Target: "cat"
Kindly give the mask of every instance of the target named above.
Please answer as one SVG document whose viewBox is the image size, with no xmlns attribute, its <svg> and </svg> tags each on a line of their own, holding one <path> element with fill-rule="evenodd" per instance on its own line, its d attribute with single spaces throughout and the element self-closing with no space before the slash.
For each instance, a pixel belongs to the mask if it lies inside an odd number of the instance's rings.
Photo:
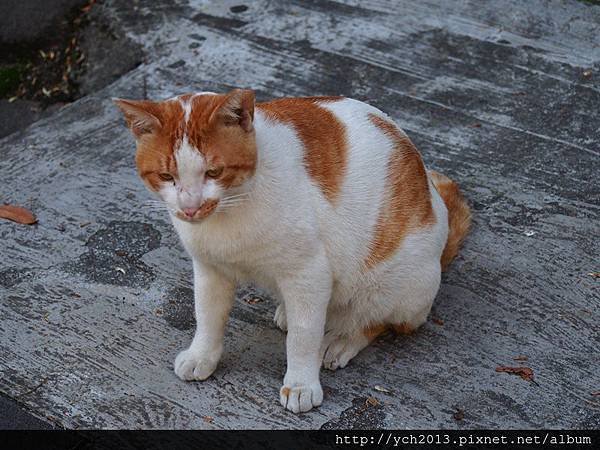
<svg viewBox="0 0 600 450">
<path fill-rule="evenodd" d="M 252 281 L 273 293 L 281 301 L 275 312 L 275 323 L 287 333 L 287 369 L 279 395 L 282 406 L 297 414 L 322 404 L 323 394 L 319 378 L 320 366 L 333 370 L 343 367 L 375 338 L 389 329 L 409 334 L 425 322 L 439 287 L 441 273 L 455 256 L 470 227 L 471 213 L 456 183 L 439 173 L 426 170 L 419 153 L 404 132 L 385 113 L 363 102 L 343 97 L 284 98 L 256 104 L 253 90 L 236 89 L 224 94 L 201 92 L 159 101 L 114 99 L 137 142 L 136 163 L 141 180 L 163 201 L 182 243 L 193 261 L 196 331 L 190 347 L 177 355 L 173 370 L 183 380 L 206 380 L 215 370 L 223 351 L 224 329 L 233 303 L 236 284 Z"/>
</svg>

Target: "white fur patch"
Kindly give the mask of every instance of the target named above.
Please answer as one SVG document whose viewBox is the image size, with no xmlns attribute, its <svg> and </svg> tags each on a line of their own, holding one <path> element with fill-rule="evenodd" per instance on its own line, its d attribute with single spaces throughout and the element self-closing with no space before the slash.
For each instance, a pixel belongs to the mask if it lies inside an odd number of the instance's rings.
<svg viewBox="0 0 600 450">
<path fill-rule="evenodd" d="M 206 168 L 206 164 L 205 159 L 201 153 L 189 143 L 187 135 L 184 135 L 180 146 L 175 153 L 175 158 L 177 165 L 178 177 L 177 182 L 177 206 L 179 209 L 190 208 L 198 208 L 205 202 L 204 189 L 204 172 Z"/>
<path fill-rule="evenodd" d="M 206 165 L 205 159 L 201 153 L 189 143 L 187 135 L 184 135 L 180 146 L 175 153 L 175 159 L 177 164 L 179 181 L 184 188 L 192 186 L 199 181 L 201 181 L 201 176 L 205 169 Z"/>
<path fill-rule="evenodd" d="M 219 199 L 221 194 L 222 190 L 221 186 L 214 180 L 209 180 L 205 182 L 204 188 L 203 195 L 205 199 Z"/>
<path fill-rule="evenodd" d="M 186 125 L 188 122 L 191 114 L 193 99 L 193 95 L 190 99 L 186 100 L 179 98 L 179 101 L 183 109 L 184 113 L 184 118 Z"/>
</svg>

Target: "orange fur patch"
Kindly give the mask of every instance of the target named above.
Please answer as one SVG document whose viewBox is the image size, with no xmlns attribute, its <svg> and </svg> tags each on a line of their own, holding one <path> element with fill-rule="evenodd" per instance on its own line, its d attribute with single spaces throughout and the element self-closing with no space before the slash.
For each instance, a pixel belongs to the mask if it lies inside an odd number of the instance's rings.
<svg viewBox="0 0 600 450">
<path fill-rule="evenodd" d="M 409 335 L 415 332 L 415 328 L 411 327 L 408 323 L 405 322 L 400 324 L 393 324 L 389 325 L 385 324 L 374 325 L 366 328 L 363 331 L 364 336 L 371 342 L 376 338 L 390 329 L 394 331 L 396 334 Z"/>
<path fill-rule="evenodd" d="M 365 328 L 363 331 L 364 336 L 369 340 L 369 342 L 373 340 L 380 335 L 387 331 L 388 328 L 387 325 L 379 324 L 381 325 L 376 325 Z"/>
<path fill-rule="evenodd" d="M 367 267 L 373 267 L 391 256 L 409 232 L 434 223 L 434 216 L 426 171 L 420 155 L 408 137 L 401 132 L 394 123 L 373 114 L 369 114 L 370 121 L 392 140 L 395 148 L 389 159 L 386 180 L 386 188 L 387 194 L 380 209 L 373 240 L 370 245 L 370 252 L 365 262 Z"/>
<path fill-rule="evenodd" d="M 334 202 L 342 186 L 347 164 L 347 147 L 345 126 L 327 109 L 319 106 L 319 102 L 329 102 L 341 100 L 343 97 L 308 97 L 304 98 L 286 98 L 260 104 L 256 107 L 272 120 L 290 124 L 303 142 L 305 149 L 304 160 L 308 174 L 319 186 L 325 196 L 329 201 Z"/>
<path fill-rule="evenodd" d="M 179 102 L 165 102 L 157 103 L 144 101 L 139 104 L 145 114 L 150 114 L 159 121 L 160 126 L 150 132 L 146 132 L 139 136 L 137 142 L 136 163 L 139 175 L 150 189 L 157 191 L 163 182 L 158 175 L 162 173 L 176 173 L 176 164 L 173 151 L 181 142 L 184 130 L 181 126 L 184 117 L 184 113 Z"/>
<path fill-rule="evenodd" d="M 414 333 L 415 329 L 405 322 L 404 323 L 392 325 L 392 328 L 396 334 L 409 335 L 413 333 Z"/>
<path fill-rule="evenodd" d="M 257 160 L 257 155 L 254 132 L 248 132 L 238 126 L 230 126 L 217 117 L 220 111 L 227 108 L 226 102 L 231 98 L 225 95 L 202 95 L 193 98 L 192 109 L 186 131 L 190 143 L 201 151 L 206 159 L 208 168 L 216 168 L 223 167 L 223 171 L 218 180 L 219 184 L 226 188 L 234 187 L 239 185 L 255 172 Z M 246 108 L 251 108 L 252 116 L 254 112 L 254 94 L 249 91 L 242 91 L 241 100 Z"/>
<path fill-rule="evenodd" d="M 448 216 L 449 232 L 447 242 L 441 257 L 441 262 L 442 270 L 446 270 L 451 262 L 456 256 L 460 247 L 470 228 L 471 224 L 471 211 L 460 191 L 458 184 L 454 182 L 447 177 L 435 171 L 429 171 L 433 183 L 436 189 L 444 201 L 448 210 Z"/>
<path fill-rule="evenodd" d="M 199 95 L 187 94 L 163 102 L 116 100 L 117 105 L 123 110 L 127 123 L 137 139 L 136 163 L 141 177 L 151 190 L 158 190 L 163 182 L 160 177 L 161 172 L 177 177 L 177 170 L 174 153 L 180 146 L 185 135 L 190 143 L 203 154 L 207 164 L 207 169 L 224 169 L 216 181 L 225 188 L 239 185 L 255 172 L 257 156 L 253 130 L 246 131 L 240 126 L 232 126 L 231 117 L 234 112 L 229 110 L 232 99 L 240 100 L 240 107 L 246 108 L 249 115 L 253 117 L 254 107 L 254 95 L 252 91 L 235 90 L 228 94 L 222 95 Z M 187 122 L 183 103 L 189 102 L 191 107 Z"/>
</svg>

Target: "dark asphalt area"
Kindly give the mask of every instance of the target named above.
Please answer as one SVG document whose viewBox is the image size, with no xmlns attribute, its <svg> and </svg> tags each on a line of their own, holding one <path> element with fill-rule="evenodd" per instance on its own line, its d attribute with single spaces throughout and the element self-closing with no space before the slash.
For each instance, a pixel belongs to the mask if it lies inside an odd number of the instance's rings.
<svg viewBox="0 0 600 450">
<path fill-rule="evenodd" d="M 41 420 L 34 416 L 24 409 L 17 403 L 13 400 L 0 395 L 0 429 L 5 430 L 40 430 L 57 429 L 49 423 Z"/>
</svg>

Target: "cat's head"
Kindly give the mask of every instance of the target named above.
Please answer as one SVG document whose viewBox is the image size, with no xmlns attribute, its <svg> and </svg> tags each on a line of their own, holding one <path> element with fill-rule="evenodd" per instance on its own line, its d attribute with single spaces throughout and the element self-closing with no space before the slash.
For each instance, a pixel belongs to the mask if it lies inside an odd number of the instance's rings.
<svg viewBox="0 0 600 450">
<path fill-rule="evenodd" d="M 188 94 L 160 102 L 141 100 L 137 101 L 120 99 L 114 100 L 122 111 L 128 126 L 134 135 L 137 144 L 136 163 L 139 174 L 148 188 L 158 194 L 175 216 L 182 220 L 194 222 L 204 219 L 222 205 L 236 203 L 230 198 L 243 192 L 245 182 L 251 178 L 255 171 L 257 159 L 255 137 L 253 124 L 255 97 L 253 91 L 236 89 L 227 94 L 221 95 L 209 93 Z"/>
</svg>

